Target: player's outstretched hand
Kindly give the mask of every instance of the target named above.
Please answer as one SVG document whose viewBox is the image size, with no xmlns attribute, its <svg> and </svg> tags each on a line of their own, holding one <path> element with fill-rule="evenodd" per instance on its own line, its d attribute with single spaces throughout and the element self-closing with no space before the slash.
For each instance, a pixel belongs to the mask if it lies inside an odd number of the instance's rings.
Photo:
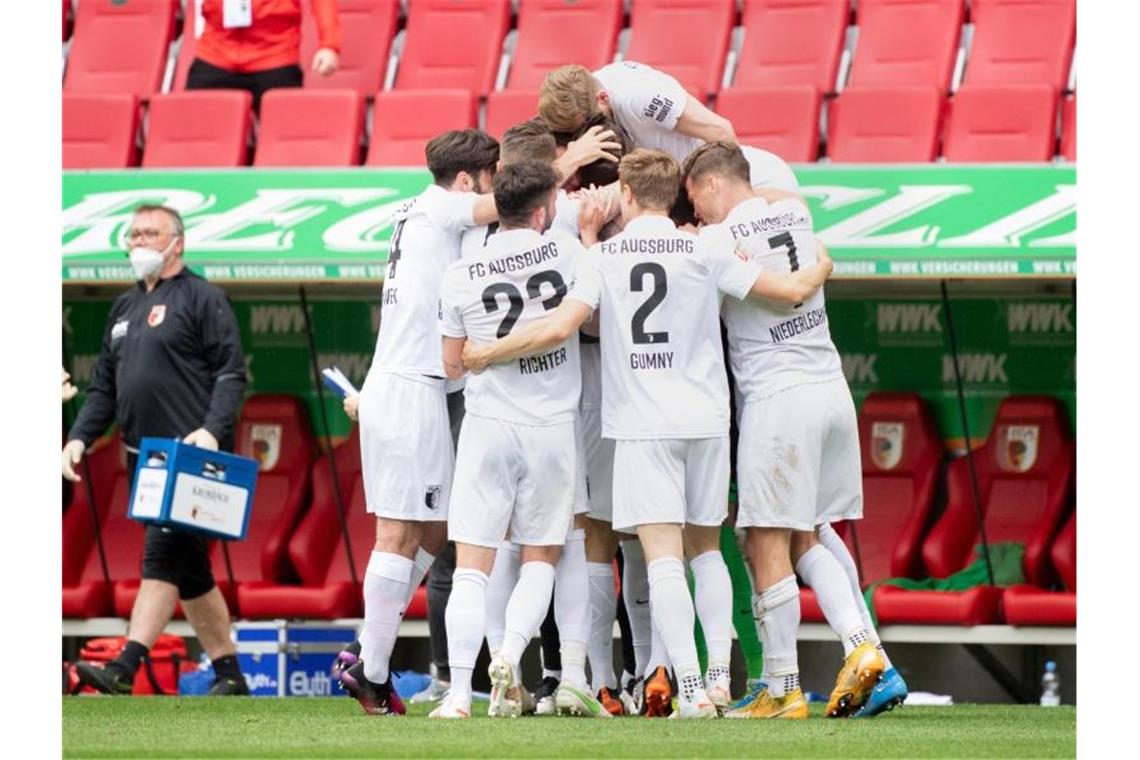
<svg viewBox="0 0 1140 760">
<path fill-rule="evenodd" d="M 605 203 L 600 201 L 596 193 L 588 190 L 582 192 L 578 218 L 578 227 L 583 244 L 588 246 L 597 242 L 599 232 L 607 220 Z"/>
<path fill-rule="evenodd" d="M 62 451 L 62 474 L 65 479 L 74 482 L 78 482 L 83 479 L 75 472 L 75 467 L 81 459 L 85 451 L 85 444 L 79 440 L 69 440 Z"/>
<path fill-rule="evenodd" d="M 600 159 L 616 162 L 620 159 L 612 151 L 620 151 L 622 147 L 621 143 L 614 141 L 615 134 L 611 129 L 605 128 L 602 124 L 591 127 L 579 138 L 569 143 L 565 153 L 558 160 L 558 164 L 564 171 L 564 176 L 568 176 L 574 171 L 581 167 Z"/>
<path fill-rule="evenodd" d="M 183 443 L 214 451 L 218 451 L 218 441 L 212 433 L 203 428 L 199 428 L 186 435 L 183 439 Z"/>
<path fill-rule="evenodd" d="M 358 407 L 359 397 L 356 393 L 345 397 L 343 403 L 343 408 L 346 415 L 354 422 L 358 421 Z"/>
<path fill-rule="evenodd" d="M 474 344 L 469 340 L 464 343 L 462 355 L 462 361 L 467 370 L 475 374 L 479 374 L 486 368 L 487 364 L 483 348 Z"/>
</svg>

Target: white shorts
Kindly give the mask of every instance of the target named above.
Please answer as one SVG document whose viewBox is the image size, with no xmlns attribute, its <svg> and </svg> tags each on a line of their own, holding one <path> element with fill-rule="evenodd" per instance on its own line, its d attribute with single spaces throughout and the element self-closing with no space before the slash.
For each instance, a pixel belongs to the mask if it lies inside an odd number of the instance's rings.
<svg viewBox="0 0 1140 760">
<path fill-rule="evenodd" d="M 563 545 L 573 522 L 577 466 L 576 435 L 574 422 L 545 426 L 528 426 L 482 417 L 469 413 L 465 416 L 459 440 L 454 487 L 455 499 L 448 521 L 448 537 L 452 541 L 498 549 L 509 529 L 511 541 L 517 545 Z"/>
<path fill-rule="evenodd" d="M 387 518 L 422 522 L 447 520 L 454 458 L 445 391 L 442 383 L 423 382 L 391 373 L 372 373 L 361 391 L 358 410 L 362 464 L 362 473 L 368 513 Z"/>
<path fill-rule="evenodd" d="M 739 493 L 738 527 L 766 527 L 810 531 L 822 523 L 861 518 L 863 501 L 861 464 L 856 411 L 845 378 L 799 385 L 744 405 L 741 414 L 737 469 Z"/>
<path fill-rule="evenodd" d="M 693 524 L 703 526 L 718 526 L 726 519 L 730 469 L 728 436 L 714 438 L 623 440 L 615 441 L 613 493 L 613 529 L 629 533 L 639 525 L 659 523 Z"/>
<path fill-rule="evenodd" d="M 580 413 L 582 428 L 589 517 L 598 521 L 611 522 L 613 513 L 613 484 L 615 440 L 602 437 L 602 420 L 600 407 L 583 407 Z"/>
<path fill-rule="evenodd" d="M 574 427 L 576 462 L 575 466 L 574 511 L 575 516 L 585 514 L 589 511 L 585 447 L 581 415 L 576 411 L 575 416 Z"/>
</svg>

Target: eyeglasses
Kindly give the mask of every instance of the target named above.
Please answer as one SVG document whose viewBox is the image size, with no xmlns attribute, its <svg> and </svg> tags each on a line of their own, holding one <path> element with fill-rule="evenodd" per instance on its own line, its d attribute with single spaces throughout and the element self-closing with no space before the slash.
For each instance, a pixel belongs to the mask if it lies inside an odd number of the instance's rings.
<svg viewBox="0 0 1140 760">
<path fill-rule="evenodd" d="M 130 229 L 126 235 L 126 239 L 129 243 L 133 243 L 143 239 L 148 240 L 155 240 L 159 239 L 164 235 L 169 234 L 165 231 L 152 228 L 147 229 Z"/>
</svg>

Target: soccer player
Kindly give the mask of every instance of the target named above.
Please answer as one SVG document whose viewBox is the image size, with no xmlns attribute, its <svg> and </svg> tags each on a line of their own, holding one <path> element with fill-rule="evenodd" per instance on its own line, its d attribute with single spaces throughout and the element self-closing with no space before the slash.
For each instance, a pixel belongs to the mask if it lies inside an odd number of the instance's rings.
<svg viewBox="0 0 1140 760">
<path fill-rule="evenodd" d="M 576 412 L 581 383 L 577 337 L 572 335 L 547 352 L 496 367 L 466 382 L 467 411 L 460 435 L 455 482 L 456 500 L 449 519 L 449 536 L 457 545 L 457 564 L 446 615 L 452 675 L 451 693 L 430 716 L 437 718 L 469 718 L 472 672 L 484 636 L 485 590 L 498 547 L 509 527 L 512 542 L 521 545 L 519 579 L 508 601 L 502 648 L 488 670 L 496 692 L 496 715 L 514 717 L 521 713 L 523 699 L 518 670 L 522 653 L 546 614 L 555 579 L 554 565 L 573 522 L 577 473 Z M 455 263 L 445 274 L 440 301 L 443 364 L 450 378 L 462 376 L 461 349 L 466 338 L 487 342 L 530 322 L 560 305 L 572 276 L 574 259 L 583 249 L 576 239 L 563 234 L 544 236 L 554 219 L 558 177 L 549 162 L 520 162 L 507 165 L 496 174 L 493 187 L 501 226 L 479 255 Z M 565 692 L 565 680 L 556 698 L 560 701 L 576 696 Z"/>
<path fill-rule="evenodd" d="M 611 63 L 593 73 L 581 65 L 567 65 L 548 73 L 540 89 L 538 108 L 539 115 L 555 133 L 573 133 L 597 114 L 604 114 L 621 128 L 630 147 L 664 150 L 680 162 L 704 142 L 736 139 L 731 122 L 707 108 L 685 90 L 675 78 L 649 66 L 631 61 Z M 744 145 L 744 151 L 750 165 L 753 185 L 799 189 L 794 174 L 783 160 L 770 152 Z"/>
<path fill-rule="evenodd" d="M 725 517 L 728 486 L 728 395 L 717 321 L 721 292 L 742 298 L 752 295 L 795 303 L 816 291 L 830 270 L 818 265 L 789 276 L 771 276 L 727 251 L 698 248 L 696 235 L 677 230 L 667 216 L 679 189 L 679 167 L 673 158 L 660 151 L 637 150 L 625 156 L 619 166 L 621 211 L 626 223 L 623 233 L 591 248 L 577 268 L 574 288 L 552 315 L 487 346 L 466 345 L 462 360 L 473 370 L 543 352 L 572 336 L 598 310 L 599 314 L 603 380 L 603 436 L 614 439 L 613 528 L 638 533 L 648 564 L 649 596 L 655 627 L 674 666 L 680 689 L 680 718 L 714 718 L 718 713 L 701 678 L 693 635 L 695 616 L 682 562 L 682 527 L 695 556 L 718 550 L 720 526 Z M 730 589 L 710 595 L 699 586 L 697 606 L 709 640 L 731 640 Z M 649 714 L 667 715 L 672 694 L 645 689 Z M 709 662 L 728 664 L 726 651 Z"/>
<path fill-rule="evenodd" d="M 885 667 L 870 625 L 860 614 L 847 577 L 832 551 L 818 542 L 815 529 L 837 520 L 859 519 L 862 513 L 861 467 L 855 409 L 829 329 L 822 290 L 793 305 L 726 300 L 722 312 L 728 334 L 730 362 L 742 404 L 738 453 L 739 503 L 737 526 L 747 528 L 749 552 L 757 586 L 752 608 L 761 625 L 765 667 L 763 682 L 746 702 L 727 714 L 739 718 L 806 718 L 809 710 L 799 686 L 796 637 L 800 620 L 799 595 L 793 568 L 816 592 L 828 621 L 843 643 L 846 659 L 826 709 L 829 716 L 847 716 L 861 706 Z M 702 228 L 701 239 L 717 249 L 731 249 L 769 272 L 794 272 L 814 263 L 819 255 L 807 206 L 791 195 L 771 201 L 772 193 L 757 193 L 750 184 L 749 165 L 737 144 L 714 141 L 695 150 L 685 162 L 685 186 L 698 216 L 711 227 Z"/>
</svg>

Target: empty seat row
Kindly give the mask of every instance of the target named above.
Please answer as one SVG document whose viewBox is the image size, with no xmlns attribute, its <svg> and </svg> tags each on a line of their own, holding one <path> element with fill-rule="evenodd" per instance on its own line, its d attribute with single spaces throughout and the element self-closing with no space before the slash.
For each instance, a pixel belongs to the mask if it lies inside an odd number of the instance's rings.
<svg viewBox="0 0 1140 760">
<path fill-rule="evenodd" d="M 834 162 L 930 162 L 940 155 L 950 162 L 1025 162 L 1050 160 L 1055 154 L 1057 100 L 1046 85 L 996 86 L 965 86 L 948 101 L 933 87 L 851 88 L 829 103 L 827 155 Z M 279 89 L 268 92 L 263 102 L 253 166 L 351 166 L 361 164 L 366 106 L 352 91 Z M 214 90 L 181 92 L 155 96 L 148 105 L 145 147 L 141 154 L 142 167 L 234 167 L 248 165 L 252 118 L 248 92 Z M 365 166 L 423 166 L 426 141 L 440 132 L 477 125 L 478 101 L 464 90 L 390 91 L 377 93 Z M 722 93 L 717 110 L 733 122 L 741 142 L 774 152 L 792 163 L 815 161 L 820 151 L 820 96 L 810 87 L 735 88 Z M 63 95 L 63 165 L 65 169 L 123 168 L 139 165 L 140 104 L 133 95 Z M 501 91 L 489 97 L 484 128 L 497 138 L 510 126 L 535 115 L 537 94 L 525 91 Z M 1062 101 L 1061 152 L 1069 161 L 1075 160 L 1075 95 Z"/>
<path fill-rule="evenodd" d="M 739 19 L 741 43 L 730 53 L 737 16 L 735 0 L 632 0 L 625 58 L 663 68 L 702 100 L 720 91 L 728 61 L 734 61 L 730 87 L 809 85 L 826 94 L 836 89 L 850 19 L 850 0 L 746 0 Z M 511 23 L 511 0 L 411 0 L 393 83 L 394 89 L 464 89 L 484 98 L 493 90 Z M 849 86 L 929 85 L 948 92 L 962 43 L 966 0 L 859 0 Z M 64 90 L 79 93 L 132 93 L 145 100 L 161 89 L 178 0 L 124 3 L 94 0 L 79 4 Z M 1060 92 L 1066 86 L 1075 40 L 1075 0 L 974 0 L 971 5 L 972 36 L 965 64 L 965 85 L 1046 84 Z M 615 58 L 623 20 L 623 0 L 520 0 L 515 43 L 505 82 L 506 89 L 536 89 L 549 69 L 577 62 L 594 70 Z M 344 32 L 340 70 L 329 78 L 306 73 L 305 86 L 354 89 L 366 98 L 382 89 L 399 23 L 399 0 L 339 0 Z M 172 88 L 182 88 L 195 48 L 194 23 L 184 23 Z M 303 17 L 301 60 L 310 60 L 317 43 L 311 18 Z"/>
<path fill-rule="evenodd" d="M 1049 397 L 1009 397 L 1000 404 L 989 438 L 973 455 L 988 543 L 1017 542 L 1024 546 L 1022 569 L 1026 583 L 1006 588 L 983 584 L 959 591 L 911 590 L 887 584 L 874 588 L 874 607 L 881 624 L 979 625 L 1005 622 L 1016 625 L 1076 625 L 1075 514 L 1072 510 L 1075 449 L 1060 403 Z M 866 587 L 889 578 L 945 578 L 977 560 L 980 536 L 969 478 L 969 464 L 963 457 L 950 462 L 945 471 L 945 507 L 939 516 L 936 511 L 937 483 L 942 466 L 941 438 L 925 405 L 915 394 L 875 393 L 866 398 L 859 419 L 863 463 L 864 519 L 851 526 L 836 526 L 862 564 L 861 580 Z M 813 592 L 806 588 L 800 592 L 804 621 L 819 622 L 825 620 Z"/>
</svg>

